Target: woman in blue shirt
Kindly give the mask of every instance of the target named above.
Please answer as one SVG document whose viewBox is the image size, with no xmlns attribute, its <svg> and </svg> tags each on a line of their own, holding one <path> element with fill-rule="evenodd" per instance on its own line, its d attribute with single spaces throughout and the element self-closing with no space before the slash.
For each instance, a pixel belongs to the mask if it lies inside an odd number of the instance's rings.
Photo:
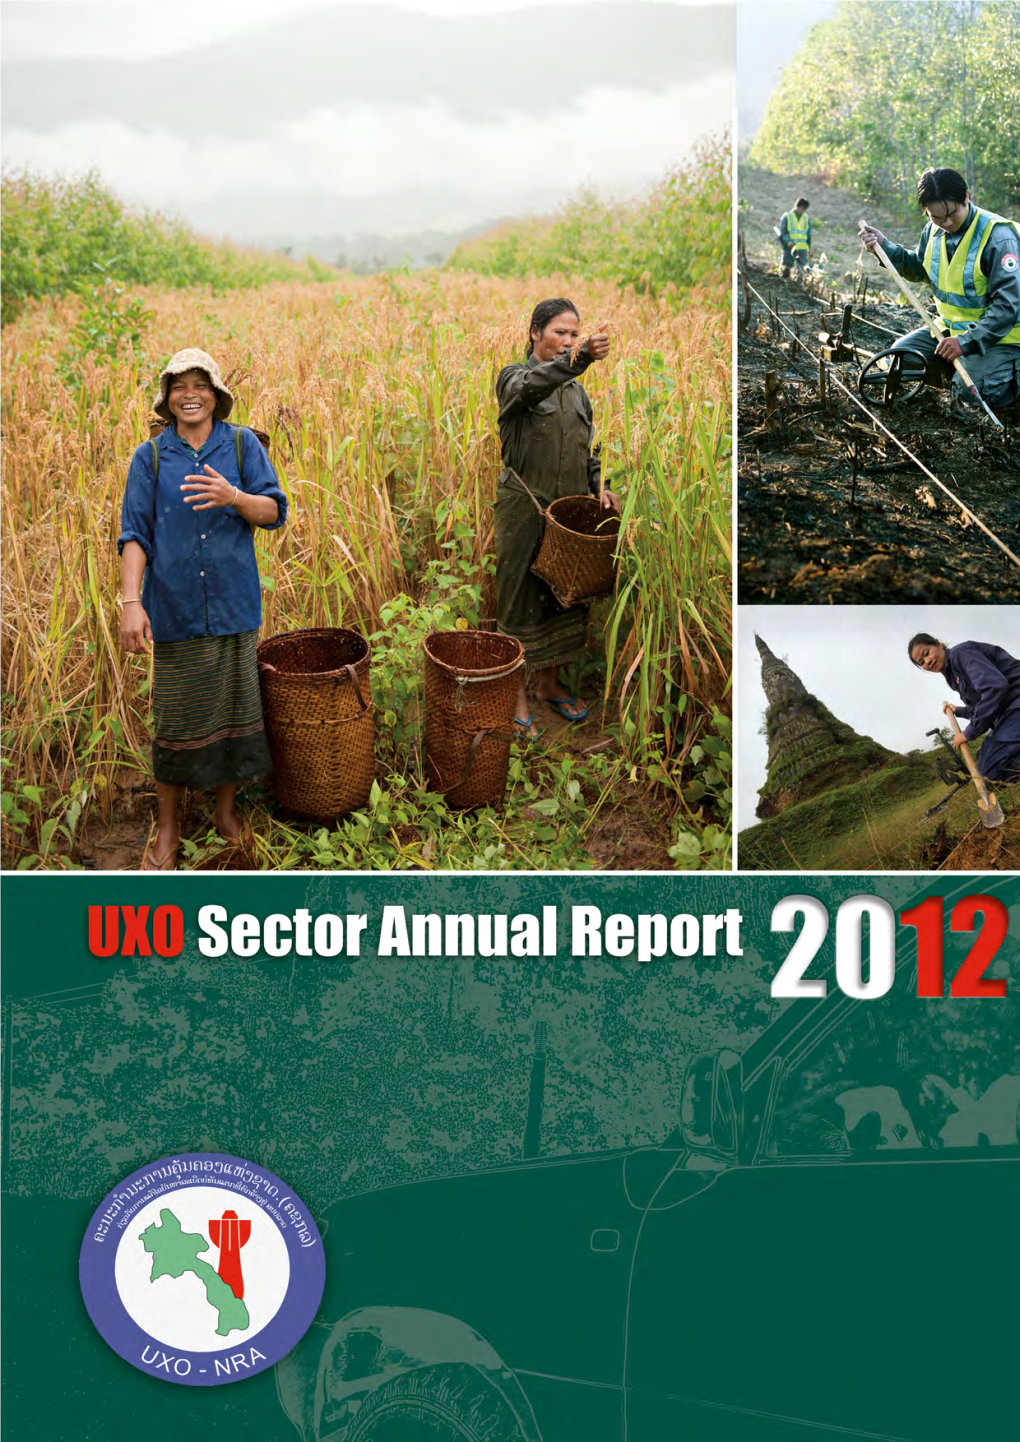
<svg viewBox="0 0 1020 1442">
<path fill-rule="evenodd" d="M 262 720 L 256 649 L 261 617 L 261 591 L 253 539 L 254 528 L 277 529 L 284 524 L 288 503 L 266 452 L 252 431 L 225 423 L 234 402 L 212 357 L 192 347 L 175 355 L 160 375 L 154 410 L 169 424 L 156 440 L 139 445 L 131 461 L 122 509 L 122 530 L 117 544 L 122 563 L 123 602 L 121 640 L 129 654 L 153 650 L 153 763 L 159 814 L 157 835 L 143 862 L 143 870 L 172 870 L 180 843 L 179 802 L 183 788 L 215 788 L 215 825 L 222 836 L 235 840 L 241 832 L 235 799 L 238 782 L 267 774 L 273 768 Z"/>
<path fill-rule="evenodd" d="M 913 663 L 920 668 L 943 676 L 950 688 L 958 693 L 965 704 L 961 706 L 946 702 L 943 709 L 970 721 L 962 733 L 953 735 L 957 747 L 986 735 L 978 757 L 981 773 L 987 780 L 1005 782 L 1020 780 L 1020 661 L 998 646 L 988 643 L 966 641 L 950 647 L 926 633 L 919 633 L 908 642 L 908 653 Z"/>
</svg>

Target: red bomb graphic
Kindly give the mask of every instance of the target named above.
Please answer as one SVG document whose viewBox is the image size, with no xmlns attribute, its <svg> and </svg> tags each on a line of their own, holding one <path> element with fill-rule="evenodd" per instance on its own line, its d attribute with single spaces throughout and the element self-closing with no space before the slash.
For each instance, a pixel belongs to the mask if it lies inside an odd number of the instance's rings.
<svg viewBox="0 0 1020 1442">
<path fill-rule="evenodd" d="M 231 1289 L 238 1300 L 244 1297 L 244 1285 L 241 1263 L 240 1250 L 248 1243 L 251 1232 L 251 1221 L 239 1220 L 235 1211 L 227 1209 L 219 1220 L 209 1220 L 209 1234 L 212 1242 L 220 1251 L 218 1275 Z"/>
</svg>

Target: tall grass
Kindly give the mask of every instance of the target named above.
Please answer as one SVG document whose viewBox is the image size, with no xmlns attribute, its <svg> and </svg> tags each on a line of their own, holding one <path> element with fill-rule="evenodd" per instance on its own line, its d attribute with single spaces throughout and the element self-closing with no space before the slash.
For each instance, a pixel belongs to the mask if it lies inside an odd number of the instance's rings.
<svg viewBox="0 0 1020 1442">
<path fill-rule="evenodd" d="M 199 237 L 178 219 L 124 205 L 94 171 L 83 176 L 50 178 L 24 170 L 5 172 L 0 180 L 2 255 L 0 290 L 3 324 L 15 318 L 28 300 L 67 294 L 105 277 L 130 285 L 156 285 L 171 288 L 206 285 L 218 290 L 240 288 L 296 278 L 325 278 L 330 269 L 312 260 L 298 265 L 284 256 Z"/>
<path fill-rule="evenodd" d="M 730 667 L 729 434 L 730 377 L 725 327 L 711 308 L 677 310 L 661 299 L 566 275 L 525 282 L 458 273 L 356 279 L 344 285 L 282 283 L 221 298 L 190 292 L 150 294 L 146 348 L 155 357 L 195 343 L 214 353 L 236 397 L 234 417 L 270 431 L 273 457 L 293 505 L 286 529 L 257 539 L 267 633 L 299 626 L 346 624 L 377 632 L 394 597 L 421 599 L 423 582 L 474 586 L 481 615 L 492 615 L 492 509 L 500 458 L 493 382 L 501 366 L 523 353 L 526 316 L 542 294 L 568 292 L 586 315 L 611 320 L 613 356 L 586 372 L 608 481 L 623 495 L 628 526 L 619 592 L 605 622 L 606 656 L 614 708 L 622 696 L 625 741 L 636 764 L 653 738 L 656 756 L 676 765 L 727 688 Z M 4 743 L 9 775 L 59 798 L 84 791 L 108 812 L 116 768 L 146 753 L 149 665 L 122 654 L 118 642 L 119 571 L 115 547 L 125 475 L 132 451 L 146 436 L 154 378 L 125 344 L 115 362 L 85 356 L 71 384 L 55 359 L 82 306 L 68 297 L 33 309 L 4 330 L 3 599 Z"/>
</svg>

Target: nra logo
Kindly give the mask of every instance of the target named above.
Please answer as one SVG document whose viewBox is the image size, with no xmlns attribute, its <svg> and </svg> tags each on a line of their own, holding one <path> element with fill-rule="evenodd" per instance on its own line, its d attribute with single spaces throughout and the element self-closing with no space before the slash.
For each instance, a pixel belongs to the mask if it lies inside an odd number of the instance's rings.
<svg viewBox="0 0 1020 1442">
<path fill-rule="evenodd" d="M 196 1153 L 161 1159 L 131 1174 L 113 1189 L 96 1210 L 81 1248 L 79 1267 L 83 1297 L 94 1324 L 111 1347 L 138 1369 L 183 1385 L 212 1386 L 254 1375 L 286 1356 L 308 1329 L 320 1304 L 325 1279 L 321 1239 L 305 1205 L 277 1177 L 254 1164 L 229 1155 Z"/>
</svg>

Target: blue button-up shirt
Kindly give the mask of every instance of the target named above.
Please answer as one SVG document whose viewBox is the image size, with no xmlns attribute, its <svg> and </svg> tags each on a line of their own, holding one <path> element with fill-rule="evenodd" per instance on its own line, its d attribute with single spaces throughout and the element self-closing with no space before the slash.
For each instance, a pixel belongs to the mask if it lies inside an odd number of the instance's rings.
<svg viewBox="0 0 1020 1442">
<path fill-rule="evenodd" d="M 966 740 L 974 740 L 989 730 L 1000 726 L 1008 714 L 1020 712 L 1020 661 L 995 644 L 967 641 L 947 648 L 944 675 L 950 687 L 959 693 L 966 705 L 956 707 L 957 717 L 972 718 L 964 731 Z"/>
<path fill-rule="evenodd" d="M 140 596 L 156 642 L 235 634 L 257 629 L 261 623 L 261 589 L 251 526 L 230 506 L 196 512 L 181 488 L 187 475 L 202 475 L 206 463 L 245 493 L 273 497 L 279 508 L 278 520 L 264 529 L 277 529 L 285 523 L 288 503 L 266 451 L 252 430 L 242 429 L 243 481 L 238 473 L 233 425 L 215 420 L 210 437 L 197 454 L 170 426 L 156 439 L 160 454 L 158 480 L 154 478 L 150 442 L 139 445 L 132 458 L 122 508 L 122 530 L 118 540 L 118 553 L 129 540 L 139 543 L 148 557 Z"/>
</svg>

